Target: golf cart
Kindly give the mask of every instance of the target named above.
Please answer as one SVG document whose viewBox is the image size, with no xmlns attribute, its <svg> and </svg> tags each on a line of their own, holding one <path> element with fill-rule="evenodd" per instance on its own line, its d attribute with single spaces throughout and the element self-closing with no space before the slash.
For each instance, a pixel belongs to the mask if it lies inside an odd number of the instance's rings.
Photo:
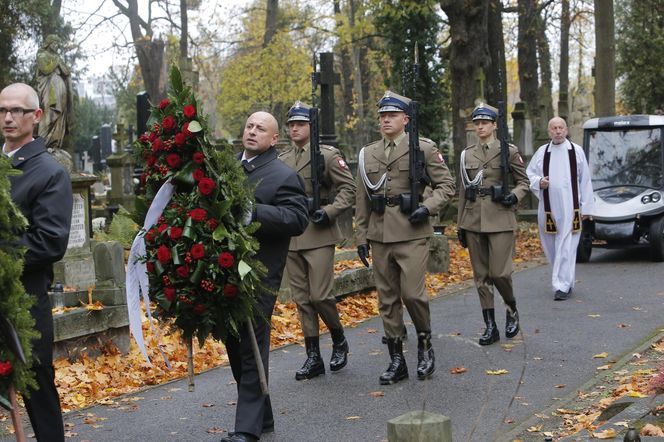
<svg viewBox="0 0 664 442">
<path fill-rule="evenodd" d="M 594 240 L 602 240 L 595 243 L 595 247 L 620 248 L 635 246 L 649 246 L 651 260 L 657 262 L 664 261 L 664 178 L 664 115 L 633 115 L 589 119 L 583 126 L 584 132 L 583 147 L 589 163 L 595 200 L 595 208 L 592 221 L 584 222 L 581 240 L 577 252 L 577 262 L 587 262 L 590 258 Z"/>
</svg>

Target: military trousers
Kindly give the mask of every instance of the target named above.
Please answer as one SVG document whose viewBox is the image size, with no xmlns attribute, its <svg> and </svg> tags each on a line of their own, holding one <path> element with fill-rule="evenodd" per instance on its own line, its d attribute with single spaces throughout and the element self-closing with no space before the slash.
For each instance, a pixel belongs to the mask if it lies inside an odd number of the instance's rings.
<svg viewBox="0 0 664 442">
<path fill-rule="evenodd" d="M 336 300 L 332 293 L 334 278 L 334 245 L 330 245 L 313 249 L 296 251 L 289 251 L 286 266 L 293 298 L 297 306 L 304 336 L 309 337 L 319 336 L 319 316 L 329 329 L 341 329 L 342 327 L 336 305 Z"/>
<path fill-rule="evenodd" d="M 497 288 L 505 303 L 510 303 L 514 301 L 512 278 L 513 267 L 512 260 L 514 245 L 514 235 L 512 231 L 486 233 L 466 231 L 466 238 L 476 287 L 479 294 L 482 309 L 494 308 L 494 301 L 493 286 Z"/>
<path fill-rule="evenodd" d="M 376 286 L 378 292 L 379 310 L 383 323 L 385 334 L 389 338 L 405 337 L 405 327 L 403 319 L 403 305 L 405 305 L 415 327 L 418 332 L 427 332 L 431 330 L 430 320 L 429 299 L 425 289 L 425 272 L 429 255 L 429 249 L 428 238 L 392 243 L 383 243 L 371 241 L 374 275 Z"/>
</svg>

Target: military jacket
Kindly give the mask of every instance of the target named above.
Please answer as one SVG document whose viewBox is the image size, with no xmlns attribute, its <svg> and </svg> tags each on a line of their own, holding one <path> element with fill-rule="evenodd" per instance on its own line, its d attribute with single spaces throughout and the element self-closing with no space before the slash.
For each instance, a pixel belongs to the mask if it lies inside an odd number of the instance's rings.
<svg viewBox="0 0 664 442">
<path fill-rule="evenodd" d="M 303 234 L 290 239 L 289 251 L 307 250 L 335 244 L 341 241 L 343 237 L 336 220 L 339 215 L 351 207 L 355 199 L 356 187 L 353 177 L 339 150 L 331 146 L 321 144 L 320 149 L 324 159 L 325 170 L 322 177 L 320 189 L 321 207 L 326 213 L 330 220 L 330 224 L 326 226 L 316 225 L 311 221 Z M 282 161 L 292 168 L 304 179 L 307 196 L 312 198 L 312 173 L 310 165 L 310 150 L 307 144 L 298 161 L 297 156 L 298 147 L 292 146 L 281 153 L 279 157 Z"/>
<path fill-rule="evenodd" d="M 478 193 L 475 201 L 466 200 L 464 188 L 462 184 L 459 194 L 458 227 L 470 231 L 488 233 L 492 232 L 515 231 L 517 227 L 516 218 L 516 206 L 506 207 L 499 202 L 492 201 L 490 195 L 482 196 Z M 465 149 L 465 168 L 470 180 L 474 179 L 480 170 L 484 170 L 483 181 L 479 187 L 484 188 L 502 184 L 502 176 L 500 150 L 500 143 L 497 139 L 488 144 L 488 150 L 479 144 L 471 145 Z M 525 170 L 525 166 L 516 146 L 509 144 L 509 171 L 515 186 L 511 190 L 520 201 L 526 196 L 529 190 L 529 180 Z"/>
<path fill-rule="evenodd" d="M 378 194 L 395 199 L 402 193 L 410 193 L 408 144 L 410 136 L 406 135 L 390 154 L 389 160 L 385 158 L 384 140 L 379 140 L 364 146 L 364 169 L 369 180 L 375 185 L 386 173 L 385 184 L 374 192 L 366 187 L 360 173 L 358 173 L 357 180 L 358 191 L 356 201 L 356 244 L 365 244 L 367 240 L 388 243 L 406 241 L 428 237 L 434 232 L 429 220 L 417 225 L 411 224 L 408 219 L 409 215 L 401 212 L 399 205 L 388 205 L 382 215 L 370 210 L 370 193 Z M 438 214 L 443 205 L 453 197 L 455 192 L 454 181 L 440 152 L 434 142 L 425 138 L 420 138 L 420 147 L 424 154 L 427 174 L 431 180 L 430 188 L 420 184 L 420 195 L 424 195 L 422 203 L 432 216 Z"/>
</svg>

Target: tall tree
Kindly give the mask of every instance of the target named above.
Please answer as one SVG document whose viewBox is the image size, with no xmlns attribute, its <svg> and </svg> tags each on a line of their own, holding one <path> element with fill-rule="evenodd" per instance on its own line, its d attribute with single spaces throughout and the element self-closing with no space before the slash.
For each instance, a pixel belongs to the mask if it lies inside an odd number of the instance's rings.
<svg viewBox="0 0 664 442">
<path fill-rule="evenodd" d="M 594 72 L 595 76 L 595 110 L 596 116 L 609 116 L 615 114 L 615 38 L 614 9 L 613 0 L 595 0 L 595 36 L 596 48 Z"/>
<path fill-rule="evenodd" d="M 537 4 L 537 0 L 518 0 L 518 66 L 520 93 L 520 99 L 526 103 L 530 116 L 536 119 L 539 114 L 539 107 L 538 96 L 539 90 L 538 73 L 537 50 L 537 17 L 538 13 Z"/>
<path fill-rule="evenodd" d="M 569 38 L 571 22 L 570 17 L 570 7 L 569 0 L 561 0 L 561 21 L 560 46 L 559 88 L 558 115 L 567 120 L 569 113 L 568 95 L 569 87 Z"/>
<path fill-rule="evenodd" d="M 507 82 L 505 52 L 505 46 L 502 19 L 502 6 L 500 0 L 490 0 L 488 11 L 488 52 L 490 56 L 489 62 L 486 68 L 485 92 L 486 100 L 491 104 L 496 105 L 500 102 L 507 103 Z"/>
<path fill-rule="evenodd" d="M 453 135 L 455 164 L 458 164 L 460 153 L 467 145 L 465 128 L 467 119 L 471 115 L 478 92 L 476 81 L 479 71 L 485 69 L 490 60 L 487 37 L 488 3 L 484 0 L 469 0 L 462 2 L 454 0 L 440 0 L 441 7 L 447 16 L 450 29 L 451 42 L 448 49 L 449 53 L 449 67 L 451 86 L 451 101 L 453 124 Z"/>
<path fill-rule="evenodd" d="M 266 20 L 265 31 L 263 41 L 263 48 L 266 48 L 270 43 L 277 31 L 278 25 L 278 15 L 279 9 L 278 0 L 266 0 L 267 5 L 266 12 Z"/>
<path fill-rule="evenodd" d="M 541 5 L 538 9 L 536 17 L 537 47 L 538 62 L 541 80 L 539 85 L 538 94 L 538 101 L 541 115 L 539 115 L 543 122 L 548 122 L 553 116 L 553 108 L 552 89 L 553 85 L 552 76 L 551 57 L 548 38 L 546 32 L 548 24 L 547 17 L 547 11 L 545 5 Z"/>
<path fill-rule="evenodd" d="M 616 6 L 617 25 L 619 38 L 617 42 L 617 66 L 621 81 L 620 85 L 621 99 L 627 112 L 635 113 L 652 113 L 664 110 L 664 83 L 661 76 L 664 71 L 664 0 L 645 0 L 637 2 L 619 1 Z"/>
</svg>

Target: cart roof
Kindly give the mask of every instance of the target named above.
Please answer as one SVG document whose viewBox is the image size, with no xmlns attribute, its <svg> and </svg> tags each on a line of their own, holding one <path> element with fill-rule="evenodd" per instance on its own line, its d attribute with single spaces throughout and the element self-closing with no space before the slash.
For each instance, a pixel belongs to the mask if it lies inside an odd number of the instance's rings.
<svg viewBox="0 0 664 442">
<path fill-rule="evenodd" d="M 664 126 L 664 115 L 630 115 L 626 116 L 618 116 L 594 118 L 586 121 L 583 126 L 583 130 L 594 129 L 616 129 L 630 127 L 641 127 Z"/>
</svg>

